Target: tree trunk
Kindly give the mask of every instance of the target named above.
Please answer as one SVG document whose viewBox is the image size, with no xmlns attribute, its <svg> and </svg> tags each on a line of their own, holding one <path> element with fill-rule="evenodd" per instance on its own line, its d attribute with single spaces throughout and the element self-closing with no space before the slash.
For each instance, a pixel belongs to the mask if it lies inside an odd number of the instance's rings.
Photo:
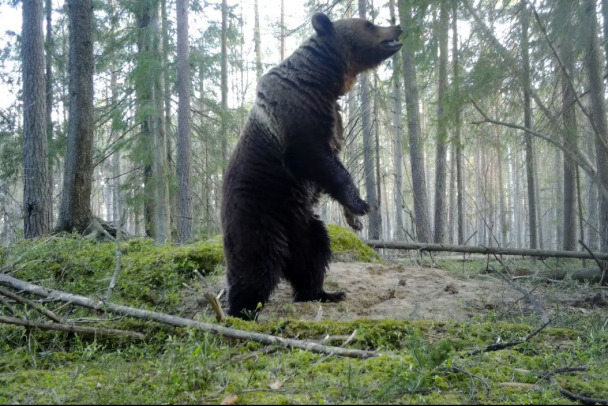
<svg viewBox="0 0 608 406">
<path fill-rule="evenodd" d="M 91 0 L 70 0 L 69 3 L 70 74 L 69 93 L 70 97 L 68 131 L 68 141 L 65 164 L 62 199 L 60 209 L 57 230 L 71 232 L 75 230 L 83 234 L 92 222 L 93 216 L 91 210 L 91 195 L 93 175 L 93 130 L 95 126 L 94 121 L 93 98 L 93 77 L 94 69 L 93 46 L 93 5 Z"/>
<path fill-rule="evenodd" d="M 188 0 L 177 0 L 177 54 L 179 103 L 178 108 L 178 170 L 179 192 L 179 219 L 178 224 L 180 245 L 185 243 L 192 238 L 192 203 L 191 168 L 192 164 L 191 145 L 190 88 L 189 52 L 188 33 Z"/>
<path fill-rule="evenodd" d="M 606 119 L 606 111 L 604 97 L 604 83 L 602 77 L 603 68 L 600 59 L 597 20 L 595 8 L 596 2 L 592 0 L 584 0 L 584 15 L 582 31 L 584 32 L 586 48 L 585 57 L 585 66 L 588 77 L 589 94 L 591 103 L 592 115 L 595 124 L 596 132 L 595 137 L 596 149 L 597 171 L 604 188 L 608 188 L 608 125 Z M 608 199 L 602 194 L 599 207 L 600 247 L 602 252 L 608 252 Z"/>
<path fill-rule="evenodd" d="M 221 142 L 222 170 L 222 174 L 224 174 L 228 159 L 227 140 L 228 101 L 227 64 L 227 20 L 228 16 L 227 9 L 227 0 L 222 0 L 221 12 L 222 16 L 221 29 L 221 132 L 220 136 Z"/>
<path fill-rule="evenodd" d="M 282 62 L 285 58 L 285 42 L 286 34 L 285 29 L 284 14 L 285 16 L 284 7 L 284 0 L 281 0 L 280 23 L 280 32 L 281 42 L 280 57 Z"/>
<path fill-rule="evenodd" d="M 401 240 L 405 240 L 405 233 L 403 221 L 404 204 L 403 201 L 403 153 L 402 108 L 401 83 L 400 78 L 401 73 L 399 56 L 397 54 L 392 57 L 393 61 L 393 113 L 394 135 L 394 157 L 395 179 L 394 199 L 395 205 L 395 238 Z M 396 19 L 395 12 L 395 0 L 390 0 L 389 4 L 390 12 L 391 24 L 395 24 Z"/>
<path fill-rule="evenodd" d="M 379 239 L 381 230 L 381 223 L 380 208 L 377 194 L 376 183 L 374 168 L 374 162 L 372 142 L 372 132 L 369 89 L 369 79 L 367 73 L 363 73 L 360 80 L 362 117 L 363 137 L 364 173 L 367 203 L 370 205 L 371 209 L 368 215 L 369 221 L 368 236 L 372 239 Z M 366 17 L 366 0 L 359 0 L 359 17 L 365 19 Z"/>
<path fill-rule="evenodd" d="M 23 5 L 23 24 L 22 28 L 23 60 L 22 70 L 23 74 L 24 162 L 24 192 L 23 199 L 24 233 L 25 238 L 39 237 L 49 233 L 51 228 L 51 208 L 52 204 L 48 163 L 48 143 L 46 129 L 46 109 L 44 63 L 44 44 L 42 31 L 43 13 L 43 7 L 42 0 L 24 0 Z"/>
<path fill-rule="evenodd" d="M 575 29 L 572 23 L 572 15 L 576 14 L 575 4 L 570 0 L 559 0 L 556 12 L 557 16 L 557 24 L 560 40 L 559 55 L 566 73 L 560 68 L 560 74 L 562 93 L 563 140 L 564 146 L 572 152 L 578 149 L 577 141 L 576 102 L 576 90 L 571 87 L 569 78 L 574 74 L 574 40 L 572 33 Z M 577 243 L 576 220 L 577 213 L 576 180 L 576 164 L 569 155 L 565 155 L 563 162 L 563 219 L 557 219 L 563 221 L 563 250 L 576 250 Z"/>
<path fill-rule="evenodd" d="M 135 86 L 137 102 L 137 117 L 141 124 L 141 133 L 138 142 L 138 157 L 143 168 L 143 218 L 144 234 L 148 237 L 156 237 L 156 224 L 154 190 L 153 167 L 154 157 L 150 145 L 153 145 L 153 117 L 152 112 L 156 110 L 153 101 L 153 75 L 152 70 L 155 61 L 152 41 L 153 31 L 151 26 L 152 16 L 159 3 L 145 2 L 138 3 L 135 12 L 138 25 L 138 32 L 137 45 L 138 49 L 135 79 Z"/>
<path fill-rule="evenodd" d="M 454 141 L 456 146 L 455 150 L 456 170 L 456 177 L 457 191 L 456 195 L 457 201 L 457 225 L 458 229 L 457 234 L 457 240 L 460 245 L 464 244 L 466 227 L 465 220 L 465 187 L 462 157 L 462 153 L 463 147 L 461 139 L 461 111 L 459 108 L 456 113 L 454 128 Z M 458 40 L 457 21 L 458 17 L 457 12 L 457 8 L 458 2 L 453 2 L 452 29 L 453 33 L 452 37 L 453 45 L 452 55 L 453 59 L 453 85 L 457 100 L 458 98 L 460 83 L 460 68 L 459 63 Z"/>
<path fill-rule="evenodd" d="M 52 30 L 52 0 L 45 0 L 46 24 L 45 57 L 46 73 L 45 72 L 46 82 L 46 122 L 47 142 L 48 146 L 52 145 L 54 135 L 54 126 L 52 118 L 53 104 L 53 75 L 52 68 L 53 62 L 54 42 Z M 53 219 L 53 177 L 54 173 L 52 160 L 47 157 L 48 167 L 50 208 L 50 218 Z"/>
<path fill-rule="evenodd" d="M 156 204 L 155 203 L 156 227 L 156 231 L 155 238 L 158 243 L 165 243 L 171 238 L 170 217 L 169 173 L 168 169 L 167 152 L 167 137 L 164 119 L 164 97 L 163 72 L 166 68 L 163 62 L 163 52 L 161 38 L 161 29 L 159 19 L 158 5 L 152 14 L 151 25 L 151 39 L 153 44 L 152 51 L 157 65 L 161 70 L 154 70 L 153 83 L 153 92 L 152 96 L 155 109 L 153 116 L 154 146 L 154 162 L 153 166 Z"/>
<path fill-rule="evenodd" d="M 409 138 L 412 173 L 412 180 L 416 233 L 417 240 L 421 242 L 431 242 L 432 236 L 429 213 L 429 202 L 427 192 L 424 156 L 422 149 L 422 135 L 419 111 L 419 99 L 417 85 L 416 71 L 414 63 L 414 57 L 416 46 L 414 39 L 408 38 L 404 42 L 402 53 L 404 74 L 406 104 Z M 399 0 L 399 10 L 401 27 L 409 27 L 413 25 L 412 10 L 410 0 Z"/>
<path fill-rule="evenodd" d="M 262 75 L 263 71 L 262 63 L 261 50 L 261 41 L 259 19 L 259 0 L 255 0 L 254 3 L 255 12 L 254 19 L 254 45 L 256 57 L 256 74 L 258 81 Z M 283 55 L 281 55 L 281 60 L 283 59 Z"/>
<path fill-rule="evenodd" d="M 447 181 L 447 140 L 448 136 L 447 125 L 447 118 L 444 109 L 444 98 L 447 91 L 448 38 L 449 15 L 447 0 L 442 0 L 440 5 L 439 38 L 439 48 L 440 52 L 438 82 L 437 127 L 436 152 L 435 201 L 434 226 L 434 242 L 439 243 L 444 242 L 446 225 L 446 203 Z"/>
<path fill-rule="evenodd" d="M 524 126 L 527 128 L 532 128 L 531 95 L 530 94 L 530 77 L 529 44 L 528 34 L 529 24 L 529 11 L 524 0 L 522 1 L 520 14 L 521 22 L 521 33 L 522 37 L 521 41 L 522 63 L 522 80 L 524 100 Z M 526 171 L 527 179 L 529 223 L 530 233 L 530 246 L 533 250 L 538 247 L 537 226 L 537 206 L 535 189 L 534 162 L 532 142 L 532 136 L 527 132 L 525 136 L 526 160 Z"/>
</svg>

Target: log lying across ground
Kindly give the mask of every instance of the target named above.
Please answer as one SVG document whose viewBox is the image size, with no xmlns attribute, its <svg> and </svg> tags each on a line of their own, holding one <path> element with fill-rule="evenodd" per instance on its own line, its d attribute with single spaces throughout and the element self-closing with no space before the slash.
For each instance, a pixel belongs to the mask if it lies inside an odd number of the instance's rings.
<svg viewBox="0 0 608 406">
<path fill-rule="evenodd" d="M 237 339 L 253 341 L 269 345 L 279 345 L 314 352 L 349 357 L 362 358 L 364 359 L 380 355 L 375 352 L 327 346 L 313 342 L 279 337 L 266 334 L 245 331 L 209 323 L 199 322 L 189 319 L 156 312 L 119 305 L 61 291 L 48 289 L 25 281 L 20 280 L 5 274 L 0 274 L 0 285 L 8 286 L 14 289 L 36 295 L 41 297 L 75 305 L 86 308 L 152 321 L 163 323 L 179 327 L 188 327 L 197 329 L 207 332 Z"/>
<path fill-rule="evenodd" d="M 363 240 L 364 242 L 373 248 L 379 248 L 409 250 L 415 250 L 433 252 L 453 252 L 462 253 L 508 255 L 521 256 L 570 258 L 583 259 L 593 259 L 593 257 L 589 252 L 575 251 L 558 251 L 548 250 L 509 248 L 477 246 L 468 246 L 428 243 L 397 241 Z M 599 253 L 593 253 L 597 259 L 604 260 L 608 260 L 608 253 Z"/>
</svg>

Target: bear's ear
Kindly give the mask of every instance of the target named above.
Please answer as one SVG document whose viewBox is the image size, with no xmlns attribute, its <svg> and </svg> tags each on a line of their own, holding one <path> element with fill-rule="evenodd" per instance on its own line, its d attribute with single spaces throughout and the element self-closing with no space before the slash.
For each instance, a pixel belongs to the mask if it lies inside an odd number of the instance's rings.
<svg viewBox="0 0 608 406">
<path fill-rule="evenodd" d="M 312 15 L 312 23 L 313 27 L 319 36 L 329 35 L 333 33 L 333 24 L 330 20 L 328 16 L 323 13 L 319 12 Z"/>
</svg>

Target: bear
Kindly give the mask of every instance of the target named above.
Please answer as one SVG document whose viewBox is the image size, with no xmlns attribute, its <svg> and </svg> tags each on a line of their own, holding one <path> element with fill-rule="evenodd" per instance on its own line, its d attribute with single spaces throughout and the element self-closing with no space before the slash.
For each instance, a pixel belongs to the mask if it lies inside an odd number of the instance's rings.
<svg viewBox="0 0 608 406">
<path fill-rule="evenodd" d="M 403 30 L 399 25 L 386 27 L 378 26 L 364 19 L 354 18 L 332 21 L 324 13 L 316 13 L 311 17 L 315 34 L 302 44 L 294 53 L 261 77 L 256 88 L 256 96 L 238 142 L 226 167 L 222 189 L 221 215 L 226 271 L 228 315 L 247 319 L 256 319 L 260 302 L 263 306 L 282 277 L 291 284 L 294 302 L 309 301 L 337 302 L 345 298 L 345 292 L 326 292 L 323 288 L 324 277 L 331 258 L 330 241 L 326 228 L 315 212 L 315 206 L 323 192 L 343 206 L 346 219 L 351 227 L 360 228 L 361 224 L 357 218 L 369 212 L 370 206 L 361 198 L 357 187 L 338 157 L 343 141 L 343 127 L 338 99 L 354 86 L 358 74 L 376 67 L 399 50 L 403 45 L 397 41 Z"/>
</svg>

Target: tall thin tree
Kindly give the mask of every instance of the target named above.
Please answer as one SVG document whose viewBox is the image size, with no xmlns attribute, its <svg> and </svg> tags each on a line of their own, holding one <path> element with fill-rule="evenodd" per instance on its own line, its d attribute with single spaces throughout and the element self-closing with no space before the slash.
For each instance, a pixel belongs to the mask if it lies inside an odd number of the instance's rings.
<svg viewBox="0 0 608 406">
<path fill-rule="evenodd" d="M 449 14 L 447 0 L 442 0 L 440 4 L 440 17 L 438 30 L 440 55 L 439 60 L 437 118 L 436 160 L 435 189 L 434 239 L 435 243 L 443 243 L 446 226 L 447 168 L 447 141 L 448 137 L 447 126 L 447 121 L 445 109 L 445 95 L 447 91 L 448 40 Z"/>
<path fill-rule="evenodd" d="M 598 26 L 595 6 L 596 2 L 592 0 L 583 0 L 584 16 L 582 27 L 585 37 L 586 48 L 585 53 L 585 67 L 587 72 L 592 114 L 595 126 L 597 172 L 604 187 L 608 189 L 608 125 L 606 117 L 606 108 L 604 98 L 604 84 L 602 76 L 603 67 L 600 58 L 600 49 L 598 35 Z M 608 252 L 608 199 L 602 194 L 600 198 L 599 214 L 600 236 L 600 247 L 603 252 Z"/>
<path fill-rule="evenodd" d="M 92 0 L 68 0 L 70 33 L 69 34 L 69 69 L 70 73 L 69 90 L 69 107 L 68 140 L 64 172 L 63 190 L 58 222 L 57 230 L 70 232 L 75 230 L 83 234 L 89 228 L 93 219 L 91 208 L 91 195 L 93 175 L 93 137 L 94 121 L 93 98 L 93 76 L 94 70 L 93 47 L 93 7 Z"/>
<path fill-rule="evenodd" d="M 529 40 L 529 11 L 525 0 L 520 2 L 521 37 L 522 69 L 522 80 L 524 104 L 524 127 L 532 129 L 532 111 L 531 107 L 530 82 Z M 525 136 L 526 160 L 526 168 L 528 191 L 528 205 L 530 238 L 530 248 L 534 249 L 538 247 L 537 226 L 537 206 L 535 186 L 534 160 L 532 140 L 532 136 L 527 132 Z"/>
<path fill-rule="evenodd" d="M 371 208 L 368 215 L 369 221 L 368 235 L 370 239 L 379 239 L 381 234 L 381 214 L 377 192 L 374 166 L 374 162 L 372 142 L 372 134 L 371 111 L 369 91 L 369 79 L 367 73 L 363 73 L 360 80 L 362 119 L 363 137 L 364 173 L 367 201 Z M 359 17 L 365 19 L 366 17 L 366 0 L 358 0 L 359 12 Z"/>
<path fill-rule="evenodd" d="M 403 195 L 403 146 L 402 111 L 402 106 L 401 83 L 400 79 L 401 71 L 401 65 L 399 55 L 395 54 L 392 58 L 393 66 L 393 114 L 394 136 L 394 157 L 395 179 L 395 189 L 394 193 L 395 205 L 395 238 L 398 240 L 404 240 L 405 234 L 403 219 L 404 208 Z M 390 0 L 389 4 L 391 24 L 395 24 L 396 19 L 395 10 L 395 0 Z"/>
<path fill-rule="evenodd" d="M 556 28 L 560 38 L 559 55 L 563 65 L 560 71 L 560 77 L 562 92 L 562 116 L 564 129 L 563 138 L 564 145 L 570 152 L 578 149 L 577 140 L 576 99 L 575 90 L 571 85 L 571 78 L 574 71 L 574 38 L 572 34 L 575 30 L 572 16 L 576 14 L 575 3 L 569 0 L 559 0 L 556 9 Z M 576 164 L 570 156 L 566 155 L 563 160 L 563 219 L 557 219 L 563 221 L 563 250 L 575 251 L 577 244 L 577 229 L 576 225 L 577 213 L 576 168 Z"/>
<path fill-rule="evenodd" d="M 48 234 L 51 228 L 51 186 L 48 163 L 48 143 L 46 129 L 46 109 L 44 63 L 44 43 L 42 30 L 43 16 L 43 7 L 42 0 L 23 0 L 22 40 L 23 48 L 22 53 L 23 63 L 22 67 L 23 77 L 24 129 L 24 191 L 23 202 L 24 232 L 25 238 L 33 238 Z"/>
<path fill-rule="evenodd" d="M 177 0 L 177 50 L 178 84 L 179 99 L 178 112 L 178 170 L 179 192 L 179 219 L 178 223 L 179 235 L 179 241 L 182 245 L 192 237 L 192 210 L 191 169 L 192 162 L 191 143 L 190 83 L 188 28 L 188 0 Z"/>
<path fill-rule="evenodd" d="M 405 32 L 404 37 L 404 43 L 402 52 L 404 76 L 407 117 L 412 175 L 412 182 L 416 232 L 416 239 L 421 242 L 432 242 L 432 233 L 429 214 L 429 202 L 427 190 L 425 163 L 422 141 L 422 131 L 420 119 L 419 104 L 416 69 L 414 59 L 418 39 L 413 36 L 416 25 L 414 21 L 411 0 L 399 0 L 399 8 L 400 22 Z"/>
</svg>

